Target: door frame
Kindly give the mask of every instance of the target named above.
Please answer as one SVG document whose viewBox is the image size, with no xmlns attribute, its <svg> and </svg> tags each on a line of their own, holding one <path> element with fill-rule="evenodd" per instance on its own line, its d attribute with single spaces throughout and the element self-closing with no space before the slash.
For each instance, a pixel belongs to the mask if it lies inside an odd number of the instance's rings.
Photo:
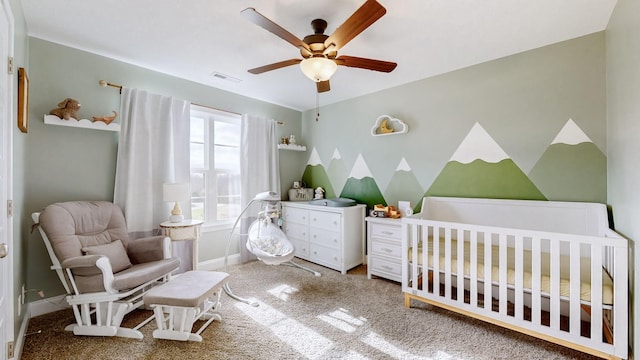
<svg viewBox="0 0 640 360">
<path fill-rule="evenodd" d="M 0 333 L 4 335 L 0 340 L 0 359 L 8 358 L 8 341 L 14 342 L 14 354 L 15 356 L 14 321 L 14 301 L 13 240 L 13 215 L 9 211 L 8 201 L 13 200 L 13 133 L 14 129 L 12 125 L 15 118 L 14 99 L 14 83 L 16 70 L 15 63 L 13 71 L 9 73 L 8 61 L 14 57 L 14 20 L 12 10 L 8 0 L 0 0 L 0 15 L 7 24 L 6 44 L 2 44 L 2 55 L 5 59 L 0 59 L 0 63 L 4 69 L 0 68 L 6 75 L 6 82 L 5 113 L 0 115 L 0 128 L 4 146 L 1 150 L 4 155 L 5 161 L 4 166 L 0 169 L 5 179 L 5 188 L 0 188 L 0 214 L 6 217 L 5 231 L 0 235 L 7 244 L 10 253 L 3 260 L 7 269 L 3 273 L 5 278 L 1 279 L 5 300 L 0 309 L 4 316 L 4 328 L 0 329 Z"/>
</svg>

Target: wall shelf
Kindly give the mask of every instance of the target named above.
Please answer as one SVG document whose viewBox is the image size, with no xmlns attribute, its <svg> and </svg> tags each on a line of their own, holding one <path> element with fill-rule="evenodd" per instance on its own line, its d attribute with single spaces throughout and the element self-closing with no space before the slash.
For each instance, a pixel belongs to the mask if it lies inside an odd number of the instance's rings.
<svg viewBox="0 0 640 360">
<path fill-rule="evenodd" d="M 76 120 L 72 118 L 68 120 L 61 119 L 54 115 L 44 115 L 44 124 L 63 126 L 75 127 L 91 129 L 99 130 L 114 131 L 120 131 L 121 128 L 119 123 L 110 123 L 108 126 L 106 123 L 97 121 L 98 122 L 93 122 L 87 119 Z"/>
<path fill-rule="evenodd" d="M 299 151 L 306 151 L 306 146 L 302 145 L 294 144 L 278 144 L 278 149 L 284 150 Z"/>
</svg>

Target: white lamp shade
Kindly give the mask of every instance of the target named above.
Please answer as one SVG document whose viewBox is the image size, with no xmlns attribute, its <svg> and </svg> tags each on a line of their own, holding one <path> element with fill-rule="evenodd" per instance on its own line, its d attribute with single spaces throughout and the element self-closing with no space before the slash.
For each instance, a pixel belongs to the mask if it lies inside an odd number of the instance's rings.
<svg viewBox="0 0 640 360">
<path fill-rule="evenodd" d="M 302 71 L 306 76 L 312 80 L 317 82 L 329 80 L 332 75 L 336 72 L 337 68 L 337 64 L 333 61 L 329 59 L 322 57 L 312 57 L 304 59 L 300 62 L 300 66 Z"/>
<path fill-rule="evenodd" d="M 172 201 L 174 202 L 185 201 L 189 200 L 190 196 L 190 187 L 189 183 L 169 183 L 167 184 L 163 184 L 163 200 L 168 202 Z"/>
</svg>

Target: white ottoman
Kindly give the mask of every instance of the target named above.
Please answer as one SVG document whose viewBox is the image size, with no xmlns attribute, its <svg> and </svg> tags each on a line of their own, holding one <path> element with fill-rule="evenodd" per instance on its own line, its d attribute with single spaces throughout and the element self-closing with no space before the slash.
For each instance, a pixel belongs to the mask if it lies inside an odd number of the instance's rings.
<svg viewBox="0 0 640 360">
<path fill-rule="evenodd" d="M 213 320 L 221 320 L 221 316 L 217 312 L 220 306 L 220 297 L 222 288 L 229 275 L 223 272 L 201 271 L 188 271 L 172 279 L 168 282 L 152 289 L 145 294 L 143 300 L 145 304 L 153 308 L 158 329 L 154 330 L 153 334 L 154 338 L 185 341 L 202 341 L 200 334 Z M 208 320 L 196 333 L 191 333 L 194 322 L 201 319 Z"/>
</svg>

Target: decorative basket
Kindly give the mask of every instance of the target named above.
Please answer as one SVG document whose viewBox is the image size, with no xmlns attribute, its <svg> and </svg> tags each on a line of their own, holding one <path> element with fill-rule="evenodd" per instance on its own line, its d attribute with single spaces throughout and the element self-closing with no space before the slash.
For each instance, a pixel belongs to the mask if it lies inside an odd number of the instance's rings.
<svg viewBox="0 0 640 360">
<path fill-rule="evenodd" d="M 298 189 L 289 189 L 288 196 L 289 194 L 289 200 L 292 201 L 309 201 L 313 199 L 314 193 L 314 189 L 310 188 L 300 188 Z"/>
</svg>

